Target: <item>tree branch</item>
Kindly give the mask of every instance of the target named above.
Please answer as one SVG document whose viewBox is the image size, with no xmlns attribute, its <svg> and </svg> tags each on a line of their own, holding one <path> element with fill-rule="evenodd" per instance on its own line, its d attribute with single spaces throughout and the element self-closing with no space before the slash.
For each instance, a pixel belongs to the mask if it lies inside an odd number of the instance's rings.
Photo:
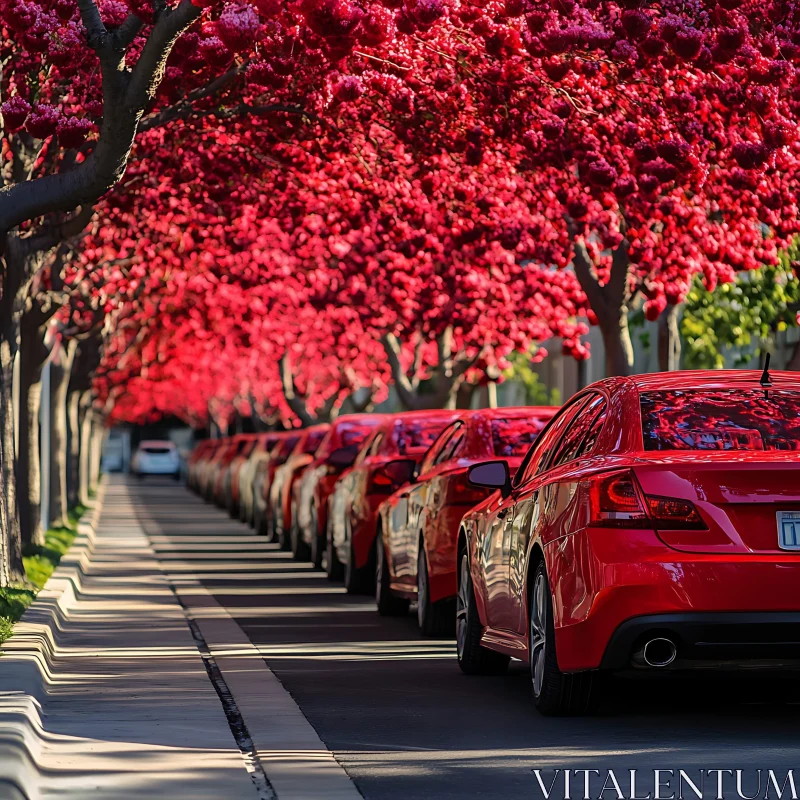
<svg viewBox="0 0 800 800">
<path fill-rule="evenodd" d="M 108 31 L 103 22 L 95 0 L 77 0 L 78 6 L 86 33 L 87 41 L 90 47 L 96 51 L 102 49 L 108 36 Z"/>
<path fill-rule="evenodd" d="M 409 410 L 420 410 L 424 405 L 412 387 L 410 382 L 402 367 L 400 359 L 401 349 L 397 337 L 391 333 L 387 333 L 381 339 L 387 358 L 395 388 L 402 405 Z"/>
<path fill-rule="evenodd" d="M 113 33 L 113 45 L 115 50 L 119 52 L 124 52 L 131 44 L 143 26 L 142 20 L 137 15 L 130 13 L 119 28 Z"/>
<path fill-rule="evenodd" d="M 284 397 L 291 411 L 300 419 L 303 426 L 307 427 L 314 424 L 315 420 L 309 413 L 305 402 L 297 395 L 288 355 L 286 351 L 279 361 L 279 371 Z"/>
</svg>

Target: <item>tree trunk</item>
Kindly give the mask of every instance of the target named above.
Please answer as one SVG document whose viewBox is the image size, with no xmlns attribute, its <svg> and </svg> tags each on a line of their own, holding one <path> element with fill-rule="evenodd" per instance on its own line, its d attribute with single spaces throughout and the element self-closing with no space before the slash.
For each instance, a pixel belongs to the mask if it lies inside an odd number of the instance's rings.
<svg viewBox="0 0 800 800">
<path fill-rule="evenodd" d="M 92 400 L 91 390 L 87 390 L 82 393 L 80 405 L 82 413 L 79 470 L 79 500 L 85 506 L 89 506 L 91 502 L 89 492 L 91 481 L 91 461 L 93 417 L 94 411 L 91 406 Z"/>
<path fill-rule="evenodd" d="M 681 343 L 679 325 L 679 306 L 669 304 L 659 318 L 658 325 L 658 352 L 659 370 L 664 371 L 677 371 L 680 367 Z"/>
<path fill-rule="evenodd" d="M 94 412 L 93 416 L 91 438 L 90 471 L 90 486 L 95 492 L 99 484 L 100 476 L 100 467 L 102 451 L 102 446 L 105 436 L 105 430 L 103 418 L 100 414 Z"/>
<path fill-rule="evenodd" d="M 628 323 L 628 292 L 627 279 L 629 267 L 629 245 L 626 239 L 613 251 L 611 270 L 607 283 L 601 286 L 598 282 L 594 265 L 583 239 L 574 223 L 570 220 L 567 225 L 575 238 L 573 264 L 576 276 L 589 301 L 590 306 L 597 318 L 604 344 L 606 377 L 629 375 L 633 367 L 633 351 Z"/>
<path fill-rule="evenodd" d="M 30 544 L 40 545 L 44 543 L 44 533 L 41 523 L 41 504 L 39 415 L 41 395 L 41 367 L 33 369 L 22 359 L 20 371 L 20 397 L 21 409 L 17 466 L 17 480 L 19 499 L 20 526 L 23 549 Z"/>
<path fill-rule="evenodd" d="M 605 377 L 629 375 L 632 371 L 634 358 L 633 350 L 628 323 L 628 312 L 627 305 L 616 308 L 610 308 L 605 316 L 597 315 L 605 349 Z"/>
<path fill-rule="evenodd" d="M 14 429 L 13 386 L 14 361 L 17 349 L 18 319 L 10 312 L 8 298 L 4 295 L 0 307 L 0 587 L 24 579 L 21 546 L 21 537 L 16 479 Z"/>
<path fill-rule="evenodd" d="M 22 413 L 19 434 L 19 447 L 17 457 L 17 483 L 22 543 L 23 549 L 30 544 L 40 545 L 44 543 L 44 532 L 41 519 L 41 498 L 40 415 L 42 370 L 49 354 L 49 349 L 45 343 L 49 314 L 43 313 L 40 305 L 34 299 L 21 318 L 20 359 L 20 402 Z"/>
<path fill-rule="evenodd" d="M 75 389 L 68 391 L 67 406 L 68 440 L 67 465 L 67 495 L 69 508 L 73 508 L 80 503 L 80 456 L 81 434 L 81 412 L 80 408 L 81 392 Z"/>
<path fill-rule="evenodd" d="M 49 504 L 51 525 L 55 527 L 67 525 L 68 521 L 67 474 L 67 393 L 72 363 L 77 342 L 72 340 L 61 343 L 51 362 L 50 385 L 50 447 L 51 451 L 50 466 L 50 497 Z"/>
</svg>

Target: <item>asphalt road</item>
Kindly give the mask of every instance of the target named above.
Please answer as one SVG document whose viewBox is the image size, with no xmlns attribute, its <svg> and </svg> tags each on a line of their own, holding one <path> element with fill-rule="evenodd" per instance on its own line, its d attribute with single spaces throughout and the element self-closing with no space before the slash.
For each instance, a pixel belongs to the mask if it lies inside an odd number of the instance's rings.
<svg viewBox="0 0 800 800">
<path fill-rule="evenodd" d="M 591 796 L 596 797 L 612 768 L 627 798 L 629 769 L 639 769 L 640 797 L 653 790 L 653 768 L 683 770 L 697 782 L 702 770 L 743 769 L 743 794 L 754 795 L 758 769 L 774 769 L 782 784 L 788 769 L 794 769 L 800 795 L 800 693 L 791 681 L 749 672 L 729 679 L 717 673 L 643 680 L 615 679 L 607 689 L 599 715 L 583 718 L 547 719 L 532 708 L 527 672 L 520 663 L 502 678 L 464 677 L 456 666 L 454 642 L 421 639 L 413 613 L 404 619 L 379 618 L 370 597 L 351 597 L 308 564 L 297 563 L 238 522 L 174 484 L 147 478 L 137 490 L 159 529 L 150 537 L 166 568 L 183 561 L 239 623 L 367 800 L 406 800 L 420 798 L 543 798 L 534 770 L 539 769 L 548 786 L 555 769 L 596 769 L 601 776 L 590 775 Z M 723 774 L 723 797 L 737 797 L 734 776 Z M 583 797 L 583 776 L 572 774 L 572 798 Z M 716 775 L 705 774 L 705 797 L 716 797 Z M 565 797 L 561 777 L 551 797 Z M 604 798 L 619 797 L 609 789 Z"/>
</svg>

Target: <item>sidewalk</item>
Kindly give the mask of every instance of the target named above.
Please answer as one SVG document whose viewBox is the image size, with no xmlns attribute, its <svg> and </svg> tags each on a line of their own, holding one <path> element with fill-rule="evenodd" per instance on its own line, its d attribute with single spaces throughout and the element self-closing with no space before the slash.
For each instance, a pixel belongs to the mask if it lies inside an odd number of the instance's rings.
<svg viewBox="0 0 800 800">
<path fill-rule="evenodd" d="M 59 797 L 65 800 L 146 798 L 231 799 L 269 797 L 272 791 L 257 790 L 194 640 L 184 612 L 163 573 L 137 519 L 124 484 L 115 480 L 106 488 L 96 532 L 91 520 L 82 523 L 77 541 L 2 650 L 0 661 L 0 799 Z"/>
</svg>

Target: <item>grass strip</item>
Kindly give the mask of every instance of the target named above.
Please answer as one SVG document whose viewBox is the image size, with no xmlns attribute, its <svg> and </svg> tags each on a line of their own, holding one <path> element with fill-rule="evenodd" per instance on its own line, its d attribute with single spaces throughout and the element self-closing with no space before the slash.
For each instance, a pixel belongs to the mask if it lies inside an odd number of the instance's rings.
<svg viewBox="0 0 800 800">
<path fill-rule="evenodd" d="M 24 612 L 44 586 L 63 556 L 68 550 L 77 534 L 77 526 L 78 522 L 87 509 L 80 505 L 69 512 L 67 525 L 52 528 L 46 531 L 44 545 L 28 545 L 23 554 L 23 561 L 27 579 L 26 583 L 0 588 L 0 644 L 11 635 L 14 623 L 19 620 Z"/>
</svg>

